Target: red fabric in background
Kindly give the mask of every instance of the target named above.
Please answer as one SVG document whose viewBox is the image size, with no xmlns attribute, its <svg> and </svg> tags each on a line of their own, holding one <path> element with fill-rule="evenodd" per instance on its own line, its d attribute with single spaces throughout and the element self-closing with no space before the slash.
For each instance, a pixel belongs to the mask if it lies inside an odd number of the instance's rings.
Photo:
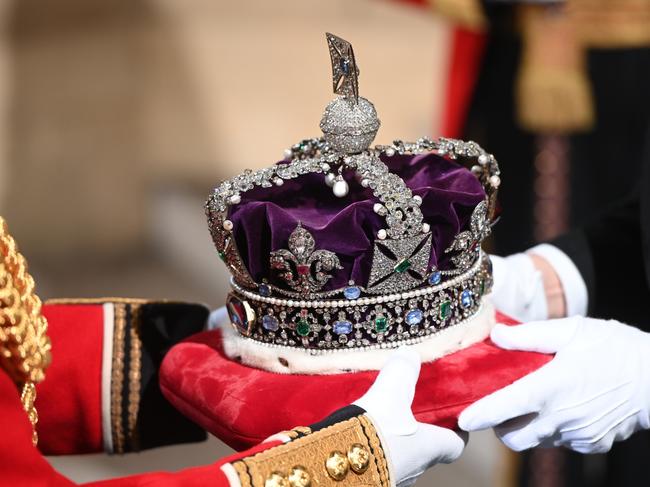
<svg viewBox="0 0 650 487">
<path fill-rule="evenodd" d="M 37 430 L 39 435 L 39 449 L 45 454 L 53 455 L 96 452 L 103 451 L 101 420 L 101 381 L 103 334 L 103 308 L 101 304 L 44 304 L 43 313 L 48 321 L 48 331 L 52 344 L 52 363 L 46 371 L 46 379 L 37 386 L 37 396 L 36 405 L 39 415 Z"/>
<path fill-rule="evenodd" d="M 461 137 L 474 90 L 478 77 L 487 36 L 483 32 L 456 27 L 453 32 L 451 42 L 451 49 L 449 71 L 445 93 L 445 106 L 442 119 L 442 136 L 456 138 Z"/>
<path fill-rule="evenodd" d="M 279 431 L 316 422 L 337 409 L 349 404 L 364 394 L 376 376 L 378 372 L 363 372 L 335 375 L 283 375 L 252 368 L 230 360 L 224 353 L 221 344 L 221 334 L 218 330 L 201 333 L 173 347 L 167 355 L 161 367 L 160 381 L 161 389 L 169 401 L 183 413 L 235 449 L 244 449 Z M 535 353 L 508 351 L 500 349 L 487 339 L 480 343 L 430 363 L 423 364 L 413 406 L 414 414 L 420 421 L 452 428 L 456 427 L 458 415 L 464 408 L 478 399 L 511 383 L 551 360 L 552 356 Z M 516 322 L 498 314 L 498 321 L 512 324 Z"/>
</svg>

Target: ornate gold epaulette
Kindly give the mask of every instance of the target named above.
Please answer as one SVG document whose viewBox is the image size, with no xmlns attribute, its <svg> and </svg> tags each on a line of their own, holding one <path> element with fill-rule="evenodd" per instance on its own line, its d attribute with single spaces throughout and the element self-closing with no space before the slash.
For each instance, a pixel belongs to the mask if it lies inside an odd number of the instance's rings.
<svg viewBox="0 0 650 487">
<path fill-rule="evenodd" d="M 360 415 L 336 423 L 314 432 L 307 428 L 294 429 L 298 437 L 287 443 L 234 462 L 233 466 L 239 477 L 242 487 L 262 487 L 358 486 L 390 486 L 390 477 L 387 459 L 376 430 L 366 415 Z"/>
<path fill-rule="evenodd" d="M 0 367 L 11 377 L 21 390 L 21 401 L 33 428 L 33 445 L 37 444 L 36 424 L 38 417 L 34 404 L 36 397 L 35 384 L 43 380 L 45 376 L 45 371 L 51 360 L 51 346 L 47 331 L 47 321 L 41 313 L 41 301 L 34 291 L 34 280 L 27 270 L 27 262 L 18 249 L 14 239 L 9 233 L 5 220 L 0 216 Z"/>
</svg>

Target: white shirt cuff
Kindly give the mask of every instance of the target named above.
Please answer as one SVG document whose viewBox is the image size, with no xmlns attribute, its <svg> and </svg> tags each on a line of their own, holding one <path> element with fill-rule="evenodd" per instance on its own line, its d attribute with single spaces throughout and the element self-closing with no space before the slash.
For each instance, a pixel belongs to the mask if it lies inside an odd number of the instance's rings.
<svg viewBox="0 0 650 487">
<path fill-rule="evenodd" d="M 587 286 L 578 269 L 571 259 L 560 249 L 550 244 L 544 243 L 531 248 L 526 252 L 540 256 L 549 262 L 557 274 L 562 285 L 564 291 L 568 317 L 576 315 L 585 316 L 588 308 L 588 297 Z"/>
</svg>

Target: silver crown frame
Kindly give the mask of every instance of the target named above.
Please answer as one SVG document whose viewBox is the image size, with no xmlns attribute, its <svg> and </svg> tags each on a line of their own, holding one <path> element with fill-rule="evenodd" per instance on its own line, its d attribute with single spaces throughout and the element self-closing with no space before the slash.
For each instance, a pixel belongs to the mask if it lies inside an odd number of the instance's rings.
<svg viewBox="0 0 650 487">
<path fill-rule="evenodd" d="M 351 45 L 337 36 L 326 34 L 332 65 L 334 92 L 341 95 L 327 106 L 321 122 L 324 137 L 303 140 L 286 151 L 284 162 L 256 171 L 247 171 L 218 185 L 205 203 L 208 223 L 216 248 L 232 275 L 232 290 L 227 303 L 233 324 L 239 333 L 263 343 L 304 348 L 312 351 L 366 347 L 379 343 L 398 346 L 406 340 L 414 340 L 465 320 L 479 311 L 480 299 L 491 288 L 491 270 L 489 260 L 480 250 L 481 242 L 488 236 L 496 215 L 496 194 L 501 181 L 497 161 L 476 143 L 444 138 L 437 139 L 421 138 L 414 142 L 396 141 L 392 144 L 370 147 L 380 124 L 373 104 L 358 95 L 358 70 Z M 275 249 L 270 256 L 271 269 L 285 282 L 285 286 L 272 285 L 266 280 L 255 282 L 242 261 L 233 234 L 233 223 L 228 218 L 229 208 L 240 203 L 242 194 L 256 187 L 273 187 L 306 174 L 322 174 L 337 196 L 345 197 L 349 190 L 342 175 L 347 169 L 356 172 L 363 186 L 370 188 L 377 200 L 373 210 L 385 219 L 386 227 L 379 230 L 375 239 L 370 277 L 366 283 L 350 283 L 341 289 L 320 291 L 340 267 L 338 256 L 328 250 L 320 249 L 309 231 L 299 223 L 287 242 L 288 249 Z M 442 270 L 428 267 L 431 244 L 431 231 L 420 210 L 421 198 L 413 194 L 400 177 L 390 171 L 381 158 L 429 152 L 458 160 L 471 170 L 485 190 L 486 199 L 477 205 L 471 216 L 469 229 L 458 234 L 447 249 L 454 268 Z"/>
</svg>

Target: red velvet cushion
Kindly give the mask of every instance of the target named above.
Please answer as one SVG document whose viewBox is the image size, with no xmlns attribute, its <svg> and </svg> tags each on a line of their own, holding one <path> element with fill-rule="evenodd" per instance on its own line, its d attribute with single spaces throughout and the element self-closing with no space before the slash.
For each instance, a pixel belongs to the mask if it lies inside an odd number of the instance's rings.
<svg viewBox="0 0 650 487">
<path fill-rule="evenodd" d="M 376 377 L 377 372 L 363 372 L 335 375 L 283 375 L 252 368 L 230 360 L 223 352 L 220 331 L 209 331 L 197 335 L 171 348 L 162 365 L 160 376 L 161 389 L 169 401 L 183 413 L 235 449 L 243 449 L 259 442 L 276 432 L 314 423 L 362 396 Z M 456 427 L 458 415 L 465 407 L 478 399 L 507 385 L 548 362 L 552 356 L 534 353 L 506 351 L 498 348 L 488 339 L 471 347 L 423 365 L 413 406 L 414 414 L 420 421 L 452 428 Z M 498 321 L 515 324 L 513 320 L 497 314 Z"/>
</svg>

